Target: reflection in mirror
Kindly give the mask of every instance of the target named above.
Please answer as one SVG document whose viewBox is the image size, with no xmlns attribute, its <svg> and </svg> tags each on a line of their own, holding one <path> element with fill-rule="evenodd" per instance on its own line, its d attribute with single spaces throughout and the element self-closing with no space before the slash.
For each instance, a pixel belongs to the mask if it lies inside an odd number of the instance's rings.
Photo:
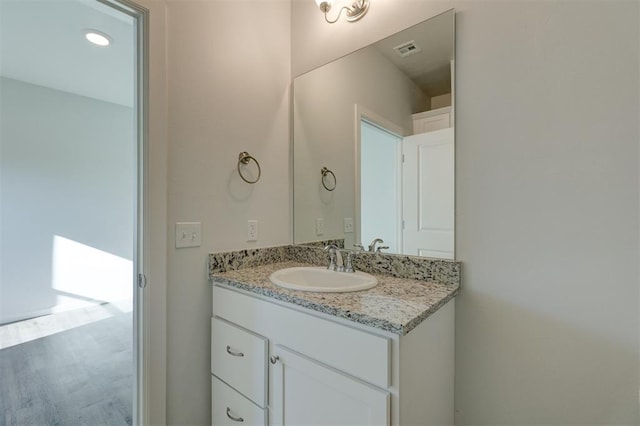
<svg viewBox="0 0 640 426">
<path fill-rule="evenodd" d="M 454 10 L 446 12 L 300 76 L 294 80 L 294 243 L 301 244 L 330 240 L 344 240 L 345 249 L 360 245 L 363 250 L 450 259 L 454 258 L 454 39 Z M 335 182 L 335 188 L 329 192 L 324 168 L 332 171 L 331 183 Z"/>
</svg>

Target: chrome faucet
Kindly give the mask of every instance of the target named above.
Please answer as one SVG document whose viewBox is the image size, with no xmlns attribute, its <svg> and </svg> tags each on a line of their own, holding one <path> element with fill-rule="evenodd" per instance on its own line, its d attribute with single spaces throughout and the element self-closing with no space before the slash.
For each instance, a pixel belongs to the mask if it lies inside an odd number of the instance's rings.
<svg viewBox="0 0 640 426">
<path fill-rule="evenodd" d="M 344 271 L 343 261 L 341 253 L 339 249 L 336 245 L 332 244 L 324 247 L 324 251 L 328 251 L 330 260 L 329 267 L 328 265 L 327 269 L 340 272 Z"/>
<path fill-rule="evenodd" d="M 368 251 L 370 252 L 379 251 L 380 247 L 377 251 L 376 248 L 376 244 L 379 243 L 384 243 L 384 241 L 383 240 L 379 238 L 375 238 L 368 247 Z"/>
</svg>

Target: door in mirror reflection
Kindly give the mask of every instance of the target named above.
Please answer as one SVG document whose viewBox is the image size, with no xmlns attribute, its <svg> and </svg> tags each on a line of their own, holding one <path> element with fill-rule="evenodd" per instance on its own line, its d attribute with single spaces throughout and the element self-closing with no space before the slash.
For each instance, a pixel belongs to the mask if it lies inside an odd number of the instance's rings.
<svg viewBox="0 0 640 426">
<path fill-rule="evenodd" d="M 404 138 L 402 145 L 404 159 L 402 175 L 402 206 L 404 221 L 402 254 L 449 259 L 454 259 L 454 128 L 445 129 L 408 136 Z"/>
</svg>

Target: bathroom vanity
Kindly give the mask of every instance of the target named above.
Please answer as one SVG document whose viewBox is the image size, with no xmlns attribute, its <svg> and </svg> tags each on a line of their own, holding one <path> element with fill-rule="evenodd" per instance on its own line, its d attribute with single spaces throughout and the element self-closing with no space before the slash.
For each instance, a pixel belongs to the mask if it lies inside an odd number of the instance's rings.
<svg viewBox="0 0 640 426">
<path fill-rule="evenodd" d="M 380 283 L 370 290 L 347 293 L 319 293 L 290 290 L 273 285 L 268 278 L 272 272 L 285 268 L 308 265 L 285 257 L 281 261 L 231 270 L 210 272 L 213 288 L 213 315 L 211 322 L 212 424 L 217 425 L 231 424 L 288 425 L 318 424 L 329 425 L 453 425 L 454 345 L 454 299 L 460 283 L 417 280 L 374 273 Z"/>
</svg>

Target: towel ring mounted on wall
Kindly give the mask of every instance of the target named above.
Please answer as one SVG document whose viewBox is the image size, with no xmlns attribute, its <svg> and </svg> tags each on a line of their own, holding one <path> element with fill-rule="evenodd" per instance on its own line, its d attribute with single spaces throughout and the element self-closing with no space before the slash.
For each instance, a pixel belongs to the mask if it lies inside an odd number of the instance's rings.
<svg viewBox="0 0 640 426">
<path fill-rule="evenodd" d="M 322 167 L 321 172 L 321 181 L 324 188 L 329 191 L 334 191 L 336 188 L 337 184 L 337 180 L 335 175 L 333 171 L 330 170 L 326 167 Z M 331 175 L 333 179 L 333 185 L 330 187 L 328 187 L 324 179 L 328 176 L 326 175 Z"/>
<path fill-rule="evenodd" d="M 240 176 L 245 182 L 251 184 L 255 184 L 260 179 L 261 173 L 261 169 L 259 164 L 257 160 L 246 151 L 240 153 L 238 158 L 237 169 Z M 241 165 L 247 165 L 252 159 L 255 163 L 258 170 L 258 177 L 254 180 L 248 180 L 243 174 L 241 170 Z"/>
</svg>

